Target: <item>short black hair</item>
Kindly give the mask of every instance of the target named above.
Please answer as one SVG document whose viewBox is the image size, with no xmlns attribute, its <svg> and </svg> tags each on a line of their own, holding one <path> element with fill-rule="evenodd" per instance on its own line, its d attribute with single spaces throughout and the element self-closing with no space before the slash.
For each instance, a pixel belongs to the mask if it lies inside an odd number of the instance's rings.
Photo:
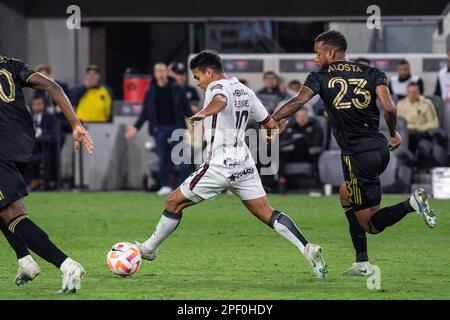
<svg viewBox="0 0 450 320">
<path fill-rule="evenodd" d="M 264 72 L 263 77 L 264 80 L 267 76 L 274 76 L 277 80 L 278 82 L 279 78 L 279 77 L 276 72 L 275 72 L 271 70 Z"/>
<path fill-rule="evenodd" d="M 322 42 L 327 45 L 329 45 L 335 47 L 336 51 L 343 51 L 345 52 L 347 48 L 347 43 L 346 39 L 344 35 L 338 31 L 334 30 L 330 30 L 320 34 L 315 38 L 315 42 Z"/>
<path fill-rule="evenodd" d="M 293 84 L 297 85 L 301 85 L 301 82 L 299 80 L 295 79 L 293 80 L 291 80 L 288 85 L 293 85 Z"/>
<path fill-rule="evenodd" d="M 407 87 L 414 86 L 418 87 L 420 90 L 420 87 L 418 83 L 413 81 L 412 81 L 408 83 Z"/>
<path fill-rule="evenodd" d="M 45 100 L 43 96 L 37 95 L 36 95 L 32 97 L 31 100 L 32 101 L 41 100 L 45 105 Z"/>
<path fill-rule="evenodd" d="M 224 70 L 222 61 L 217 51 L 213 50 L 203 50 L 192 58 L 189 66 L 191 70 L 197 68 L 203 72 L 205 72 L 206 68 L 210 68 L 217 72 L 223 72 Z"/>
<path fill-rule="evenodd" d="M 86 73 L 91 72 L 89 71 L 93 71 L 99 74 L 100 74 L 100 68 L 96 65 L 93 64 L 89 65 L 86 69 Z"/>
<path fill-rule="evenodd" d="M 407 65 L 405 64 L 409 65 L 409 61 L 405 59 L 402 59 L 398 61 L 397 65 Z"/>
</svg>

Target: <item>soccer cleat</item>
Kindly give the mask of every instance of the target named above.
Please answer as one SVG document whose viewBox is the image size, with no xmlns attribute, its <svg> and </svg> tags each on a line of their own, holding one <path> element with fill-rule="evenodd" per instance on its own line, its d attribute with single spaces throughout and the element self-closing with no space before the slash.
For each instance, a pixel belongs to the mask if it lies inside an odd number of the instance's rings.
<svg viewBox="0 0 450 320">
<path fill-rule="evenodd" d="M 436 217 L 428 202 L 428 194 L 424 189 L 420 188 L 415 190 L 413 194 L 411 195 L 410 200 L 411 205 L 418 214 L 422 215 L 424 221 L 428 227 L 433 228 L 436 226 Z"/>
<path fill-rule="evenodd" d="M 86 273 L 83 267 L 77 262 L 69 258 L 67 258 L 61 266 L 61 270 L 63 271 L 62 280 L 62 286 L 59 292 L 69 294 L 74 293 L 81 288 L 81 280 L 85 278 Z"/>
<path fill-rule="evenodd" d="M 151 261 L 155 260 L 157 256 L 157 250 L 150 250 L 146 248 L 144 243 L 140 243 L 136 241 L 135 240 L 135 245 L 138 249 L 140 253 L 142 258 L 146 260 Z"/>
<path fill-rule="evenodd" d="M 326 265 L 322 256 L 322 248 L 318 245 L 308 243 L 305 248 L 305 257 L 308 263 L 309 263 L 313 270 L 314 275 L 318 278 L 325 278 L 327 273 Z"/>
<path fill-rule="evenodd" d="M 33 260 L 31 256 L 26 256 L 26 257 L 19 259 L 18 263 L 19 265 L 17 275 L 14 282 L 17 286 L 23 285 L 30 281 L 32 281 L 40 275 L 41 271 L 41 270 L 37 263 Z"/>
<path fill-rule="evenodd" d="M 374 269 L 372 265 L 368 262 L 354 262 L 351 267 L 343 273 L 343 275 L 348 276 L 360 276 L 367 277 L 371 276 L 374 272 Z"/>
</svg>

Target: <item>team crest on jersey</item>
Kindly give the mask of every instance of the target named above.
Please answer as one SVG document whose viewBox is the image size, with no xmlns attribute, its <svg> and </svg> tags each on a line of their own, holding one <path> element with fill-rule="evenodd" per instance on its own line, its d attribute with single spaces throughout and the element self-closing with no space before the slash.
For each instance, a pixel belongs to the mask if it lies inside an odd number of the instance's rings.
<svg viewBox="0 0 450 320">
<path fill-rule="evenodd" d="M 219 83 L 220 84 L 216 84 L 210 88 L 210 90 L 211 92 L 217 89 L 223 90 L 223 85 Z"/>
<path fill-rule="evenodd" d="M 235 181 L 243 176 L 254 173 L 254 169 L 253 167 L 249 167 L 237 173 L 235 173 L 229 176 L 228 178 L 231 182 Z"/>
<path fill-rule="evenodd" d="M 236 89 L 235 91 L 234 89 L 233 95 L 239 97 L 243 95 L 248 95 L 248 92 L 242 89 Z"/>
</svg>

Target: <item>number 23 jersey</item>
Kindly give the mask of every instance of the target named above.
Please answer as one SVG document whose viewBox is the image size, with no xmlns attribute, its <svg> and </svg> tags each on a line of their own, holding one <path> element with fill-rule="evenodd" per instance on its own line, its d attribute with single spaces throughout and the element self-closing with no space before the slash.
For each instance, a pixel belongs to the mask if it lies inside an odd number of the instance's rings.
<svg viewBox="0 0 450 320">
<path fill-rule="evenodd" d="M 388 80 L 386 74 L 375 68 L 365 65 L 347 61 L 338 61 L 321 68 L 316 72 L 310 72 L 303 86 L 310 88 L 314 94 L 319 94 L 324 102 L 332 127 L 334 136 L 344 155 L 350 155 L 377 149 L 387 145 L 388 141 L 379 129 L 380 112 L 376 104 L 376 87 L 382 85 L 388 86 Z"/>
<path fill-rule="evenodd" d="M 207 143 L 206 154 L 206 162 L 213 165 L 232 169 L 249 163 L 253 164 L 254 162 L 245 141 L 246 127 L 250 117 L 261 124 L 270 119 L 269 115 L 266 109 L 258 99 L 253 91 L 241 83 L 235 76 L 231 78 L 214 81 L 208 85 L 205 94 L 204 109 L 216 95 L 220 94 L 226 97 L 227 101 L 227 105 L 222 111 L 215 115 L 205 118 L 203 123 L 204 127 L 204 138 Z"/>
</svg>

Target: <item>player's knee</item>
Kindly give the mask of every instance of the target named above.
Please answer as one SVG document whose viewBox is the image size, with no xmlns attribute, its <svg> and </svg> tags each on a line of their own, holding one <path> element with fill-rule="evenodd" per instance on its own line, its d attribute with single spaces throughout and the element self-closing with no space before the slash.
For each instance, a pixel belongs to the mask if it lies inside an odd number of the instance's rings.
<svg viewBox="0 0 450 320">
<path fill-rule="evenodd" d="M 0 212 L 0 216 L 3 221 L 7 224 L 8 224 L 12 221 L 18 217 L 26 214 L 25 209 L 22 203 L 21 203 L 16 202 L 9 205 Z"/>
<path fill-rule="evenodd" d="M 351 206 L 351 203 L 348 196 L 348 192 L 346 188 L 345 184 L 341 184 L 340 189 L 339 187 L 339 191 L 340 201 L 342 206 L 345 207 Z"/>
</svg>

